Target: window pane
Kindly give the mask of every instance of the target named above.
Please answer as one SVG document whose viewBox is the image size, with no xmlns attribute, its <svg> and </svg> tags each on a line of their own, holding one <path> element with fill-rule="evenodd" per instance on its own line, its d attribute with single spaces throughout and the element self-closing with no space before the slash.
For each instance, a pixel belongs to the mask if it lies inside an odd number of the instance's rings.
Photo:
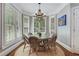
<svg viewBox="0 0 79 59">
<path fill-rule="evenodd" d="M 35 17 L 34 20 L 34 32 L 38 32 L 39 30 L 39 19 Z"/>
<path fill-rule="evenodd" d="M 29 31 L 29 16 L 25 16 L 24 14 L 23 19 L 23 33 L 27 35 L 28 35 Z"/>
<path fill-rule="evenodd" d="M 34 32 L 45 32 L 45 21 L 44 17 L 35 17 L 34 20 Z"/>
<path fill-rule="evenodd" d="M 54 18 L 51 18 L 51 30 L 55 29 L 54 28 Z"/>
<path fill-rule="evenodd" d="M 18 38 L 22 37 L 22 16 L 20 12 L 17 12 L 16 19 L 16 23 L 15 21 L 16 25 L 16 37 Z"/>
<path fill-rule="evenodd" d="M 8 43 L 10 41 L 15 39 L 15 28 L 14 24 L 15 12 L 11 7 L 11 5 L 10 7 L 7 3 L 5 6 L 5 39 L 6 41 L 4 42 Z"/>
</svg>

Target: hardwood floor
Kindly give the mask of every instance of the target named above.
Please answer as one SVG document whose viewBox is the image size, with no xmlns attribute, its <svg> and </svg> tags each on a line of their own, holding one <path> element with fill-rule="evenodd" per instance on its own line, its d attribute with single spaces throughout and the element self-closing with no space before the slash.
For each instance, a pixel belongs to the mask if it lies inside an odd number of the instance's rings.
<svg viewBox="0 0 79 59">
<path fill-rule="evenodd" d="M 15 49 L 8 54 L 6 55 L 9 56 L 14 56 L 15 53 L 17 49 L 18 49 L 23 45 L 25 45 L 23 43 L 21 44 Z"/>
<path fill-rule="evenodd" d="M 79 54 L 73 53 L 70 52 L 63 47 L 59 44 L 57 43 L 56 49 L 57 47 L 56 53 L 54 53 L 56 52 L 51 49 L 47 51 L 40 51 L 38 52 L 38 56 L 79 56 Z M 10 53 L 6 56 L 29 56 L 29 49 L 29 45 L 27 45 L 28 47 L 25 48 L 24 53 L 23 50 L 24 45 L 22 44 Z M 30 54 L 30 56 L 37 56 L 34 51 Z"/>
<path fill-rule="evenodd" d="M 57 42 L 57 44 L 64 52 L 65 56 L 79 56 L 79 54 L 75 53 L 73 53 L 69 51 L 63 47 L 59 44 Z"/>
</svg>

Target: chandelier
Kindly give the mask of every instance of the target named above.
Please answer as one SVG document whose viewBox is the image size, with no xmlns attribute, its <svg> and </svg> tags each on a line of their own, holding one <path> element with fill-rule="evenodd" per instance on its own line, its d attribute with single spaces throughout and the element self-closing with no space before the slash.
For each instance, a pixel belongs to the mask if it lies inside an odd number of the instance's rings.
<svg viewBox="0 0 79 59">
<path fill-rule="evenodd" d="M 38 11 L 36 11 L 38 12 L 34 14 L 37 16 L 43 16 L 45 14 L 43 13 L 42 12 L 40 8 L 41 3 L 38 3 L 39 7 Z"/>
</svg>

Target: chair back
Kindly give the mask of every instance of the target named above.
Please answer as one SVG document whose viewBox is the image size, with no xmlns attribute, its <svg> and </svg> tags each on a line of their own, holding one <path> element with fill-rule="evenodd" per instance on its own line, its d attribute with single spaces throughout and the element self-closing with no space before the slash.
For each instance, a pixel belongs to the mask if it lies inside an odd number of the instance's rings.
<svg viewBox="0 0 79 59">
<path fill-rule="evenodd" d="M 57 35 L 55 34 L 51 37 L 52 38 L 48 40 L 48 45 L 51 46 L 55 46 L 56 44 Z"/>
<path fill-rule="evenodd" d="M 54 34 L 51 39 L 53 39 L 51 40 L 55 42 L 57 38 L 57 36 L 58 35 Z"/>
<path fill-rule="evenodd" d="M 23 35 L 24 43 L 28 43 L 29 45 L 29 40 L 27 39 L 29 39 L 24 33 Z"/>
<path fill-rule="evenodd" d="M 29 42 L 31 47 L 34 48 L 38 47 L 39 43 L 39 39 L 37 37 L 33 36 L 29 37 Z"/>
</svg>

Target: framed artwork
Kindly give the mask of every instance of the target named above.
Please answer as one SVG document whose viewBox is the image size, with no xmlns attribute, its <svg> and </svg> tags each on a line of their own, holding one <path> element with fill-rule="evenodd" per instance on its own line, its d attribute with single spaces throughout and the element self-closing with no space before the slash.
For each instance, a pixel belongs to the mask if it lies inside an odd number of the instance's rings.
<svg viewBox="0 0 79 59">
<path fill-rule="evenodd" d="M 65 26 L 66 24 L 66 20 L 67 16 L 65 15 L 64 15 L 59 18 L 58 19 L 58 26 Z"/>
</svg>

